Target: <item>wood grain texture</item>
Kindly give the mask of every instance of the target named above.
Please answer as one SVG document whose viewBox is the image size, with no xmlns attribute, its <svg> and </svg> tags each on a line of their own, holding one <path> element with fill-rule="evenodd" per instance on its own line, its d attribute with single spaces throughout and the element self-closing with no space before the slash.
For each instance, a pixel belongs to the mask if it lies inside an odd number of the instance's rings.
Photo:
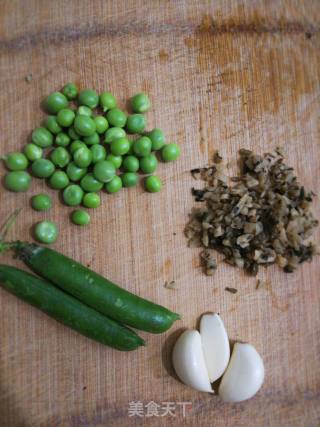
<svg viewBox="0 0 320 427">
<path fill-rule="evenodd" d="M 45 215 L 31 211 L 29 196 L 45 189 L 45 184 L 35 179 L 29 194 L 16 195 L 0 190 L 0 218 L 4 219 L 18 206 L 24 206 L 24 213 L 11 232 L 13 238 L 30 239 L 30 226 L 45 216 L 58 222 L 62 233 L 55 247 L 133 291 L 178 311 L 184 318 L 166 334 L 155 336 L 144 334 L 149 346 L 133 353 L 120 353 L 93 342 L 71 331 L 5 292 L 0 290 L 1 341 L 0 354 L 0 426 L 129 426 L 133 425 L 252 426 L 318 426 L 320 422 L 320 317 L 319 258 L 289 276 L 273 267 L 258 273 L 265 285 L 256 291 L 255 280 L 221 262 L 214 278 L 203 277 L 198 264 L 198 250 L 187 249 L 183 229 L 193 202 L 189 189 L 194 183 L 189 173 L 190 168 L 206 165 L 217 148 L 230 162 L 230 171 L 235 170 L 237 149 L 246 147 L 262 153 L 280 144 L 284 146 L 289 163 L 296 168 L 303 184 L 320 192 L 319 72 L 320 9 L 318 0 L 266 1 L 95 1 L 2 0 L 0 4 L 0 98 L 1 152 L 19 150 L 45 115 L 38 106 L 44 95 L 70 81 L 76 81 L 81 86 L 112 90 L 124 106 L 126 99 L 136 91 L 145 90 L 150 94 L 154 107 L 147 115 L 150 126 L 162 127 L 170 139 L 182 145 L 182 158 L 174 164 L 160 165 L 159 172 L 165 183 L 162 194 L 146 195 L 140 187 L 114 196 L 103 195 L 103 206 L 92 214 L 92 226 L 80 230 L 69 223 L 70 209 L 61 205 L 55 193 L 53 210 Z M 199 315 L 207 310 L 220 312 L 232 338 L 246 340 L 254 344 L 265 360 L 266 378 L 264 386 L 255 398 L 241 404 L 222 404 L 218 398 L 194 392 L 173 378 L 170 357 L 171 346 L 182 328 L 195 326 Z M 193 405 L 184 419 L 179 411 L 176 417 L 128 418 L 128 407 L 131 402 L 191 401 Z M 164 281 L 175 279 L 177 290 L 164 289 Z M 224 291 L 226 285 L 239 288 L 236 296 Z M 7 254 L 1 261 L 21 265 Z M 317 199 L 314 212 L 320 217 L 319 203 Z M 34 79 L 28 84 L 24 77 L 31 73 Z"/>
</svg>

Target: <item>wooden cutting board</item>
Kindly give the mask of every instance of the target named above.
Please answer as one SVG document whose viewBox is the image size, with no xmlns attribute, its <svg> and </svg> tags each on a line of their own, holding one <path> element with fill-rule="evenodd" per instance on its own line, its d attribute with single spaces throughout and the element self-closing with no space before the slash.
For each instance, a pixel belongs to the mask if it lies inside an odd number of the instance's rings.
<svg viewBox="0 0 320 427">
<path fill-rule="evenodd" d="M 132 353 L 121 353 L 88 340 L 0 289 L 1 342 L 0 349 L 0 425 L 5 427 L 26 426 L 125 426 L 133 425 L 252 426 L 318 426 L 320 422 L 320 362 L 319 358 L 320 322 L 319 257 L 289 276 L 274 266 L 260 272 L 261 287 L 256 291 L 256 280 L 221 262 L 214 278 L 204 277 L 199 266 L 198 250 L 187 248 L 183 229 L 193 204 L 190 189 L 194 184 L 188 170 L 208 164 L 216 148 L 229 162 L 230 173 L 236 170 L 237 150 L 243 146 L 262 154 L 280 144 L 305 186 L 319 192 L 320 149 L 319 140 L 319 44 L 320 6 L 318 0 L 284 1 L 116 1 L 71 1 L 3 0 L 1 4 L 0 41 L 0 92 L 1 154 L 21 148 L 44 116 L 39 105 L 45 94 L 58 89 L 67 81 L 76 81 L 80 86 L 113 91 L 123 108 L 129 96 L 142 89 L 151 95 L 153 108 L 147 115 L 149 126 L 162 128 L 169 139 L 181 144 L 182 156 L 178 162 L 159 165 L 159 174 L 165 183 L 161 194 L 147 195 L 140 186 L 112 196 L 103 194 L 103 205 L 92 213 L 92 226 L 80 229 L 69 222 L 70 209 L 60 203 L 57 195 L 36 178 L 28 194 L 10 194 L 2 189 L 0 193 L 0 217 L 2 222 L 16 207 L 23 207 L 23 212 L 11 232 L 11 238 L 31 240 L 30 229 L 34 223 L 46 217 L 59 223 L 60 237 L 54 247 L 131 290 L 181 313 L 182 318 L 168 333 L 157 336 L 142 333 L 149 345 Z M 193 391 L 174 379 L 170 358 L 172 345 L 183 328 L 194 328 L 201 313 L 209 310 L 221 313 L 231 338 L 250 341 L 262 355 L 266 370 L 265 384 L 256 397 L 242 404 L 223 404 L 217 397 Z M 54 208 L 44 214 L 33 212 L 29 206 L 30 196 L 42 191 L 54 194 Z M 23 266 L 6 254 L 0 261 Z M 176 290 L 165 289 L 164 282 L 176 281 Z M 225 286 L 238 288 L 237 294 L 226 293 Z M 316 199 L 314 212 L 320 217 L 319 203 Z M 181 402 L 189 402 L 184 417 Z M 152 403 L 159 416 L 150 416 Z M 134 414 L 134 406 L 140 410 L 140 416 Z M 169 404 L 174 414 L 167 413 Z"/>
</svg>

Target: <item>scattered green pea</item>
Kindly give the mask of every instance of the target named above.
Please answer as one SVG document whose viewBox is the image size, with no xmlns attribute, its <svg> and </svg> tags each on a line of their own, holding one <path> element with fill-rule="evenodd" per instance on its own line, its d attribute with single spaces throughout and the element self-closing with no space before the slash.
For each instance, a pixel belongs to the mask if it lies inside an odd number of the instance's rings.
<svg viewBox="0 0 320 427">
<path fill-rule="evenodd" d="M 148 137 L 144 136 L 142 136 L 133 142 L 133 150 L 136 155 L 140 157 L 148 156 L 151 152 L 152 145 L 151 141 Z"/>
<path fill-rule="evenodd" d="M 58 124 L 57 117 L 52 115 L 48 115 L 44 122 L 44 126 L 53 134 L 57 134 L 62 131 L 62 129 L 60 125 Z"/>
<path fill-rule="evenodd" d="M 130 143 L 128 139 L 126 138 L 120 138 L 113 140 L 110 144 L 110 150 L 112 154 L 118 156 L 126 154 L 129 151 L 130 147 Z"/>
<path fill-rule="evenodd" d="M 28 143 L 30 144 L 26 144 L 24 148 L 24 153 L 28 160 L 30 161 L 34 161 L 41 158 L 43 153 L 43 152 L 42 148 L 32 143 Z"/>
<path fill-rule="evenodd" d="M 40 127 L 35 129 L 32 133 L 32 142 L 38 146 L 42 148 L 45 148 L 51 146 L 53 142 L 53 136 L 47 129 L 43 127 Z"/>
<path fill-rule="evenodd" d="M 93 174 L 96 179 L 101 182 L 105 183 L 111 181 L 111 179 L 115 176 L 116 170 L 112 162 L 105 160 L 104 160 L 95 164 L 93 168 Z"/>
<path fill-rule="evenodd" d="M 68 131 L 68 136 L 73 140 L 78 140 L 80 137 L 81 136 L 77 134 L 73 126 L 69 128 Z"/>
<path fill-rule="evenodd" d="M 90 192 L 92 193 L 86 193 L 83 198 L 83 200 L 82 202 L 85 207 L 90 208 L 96 208 L 100 206 L 101 202 L 100 196 L 96 193 Z"/>
<path fill-rule="evenodd" d="M 86 116 L 91 117 L 93 116 L 93 112 L 91 108 L 87 106 L 83 105 L 82 105 L 80 106 L 79 106 L 77 110 L 77 114 L 81 115 L 85 115 Z"/>
<path fill-rule="evenodd" d="M 108 111 L 106 117 L 109 124 L 111 126 L 122 128 L 125 126 L 127 120 L 127 116 L 125 112 L 124 112 L 118 108 L 113 108 Z"/>
<path fill-rule="evenodd" d="M 118 176 L 114 176 L 114 177 L 112 180 L 105 184 L 105 188 L 108 193 L 115 193 L 119 191 L 122 187 L 122 181 L 120 177 Z"/>
<path fill-rule="evenodd" d="M 51 188 L 58 190 L 63 189 L 69 185 L 69 180 L 68 176 L 64 171 L 56 170 L 51 176 L 49 179 L 49 184 Z"/>
<path fill-rule="evenodd" d="M 100 138 L 99 134 L 96 132 L 91 135 L 83 138 L 84 142 L 88 145 L 90 145 L 99 144 L 100 140 Z"/>
<path fill-rule="evenodd" d="M 82 189 L 87 192 L 96 192 L 100 191 L 103 187 L 103 183 L 97 180 L 92 173 L 88 173 L 90 174 L 86 174 L 81 180 L 80 184 Z"/>
<path fill-rule="evenodd" d="M 47 159 L 41 158 L 42 159 L 38 159 L 32 163 L 32 172 L 34 176 L 41 178 L 46 178 L 50 177 L 53 173 L 55 169 L 54 165 L 51 161 Z"/>
<path fill-rule="evenodd" d="M 116 99 L 110 92 L 102 92 L 100 96 L 100 105 L 102 108 L 105 113 L 108 110 L 116 108 L 117 104 Z"/>
<path fill-rule="evenodd" d="M 74 162 L 70 162 L 67 167 L 66 172 L 70 180 L 74 182 L 80 181 L 86 174 L 87 172 L 87 168 L 81 168 L 77 166 Z"/>
<path fill-rule="evenodd" d="M 105 136 L 104 142 L 106 143 L 110 143 L 114 140 L 116 139 L 123 138 L 126 136 L 126 133 L 124 129 L 117 127 L 112 127 L 114 128 L 110 128 L 106 131 Z"/>
<path fill-rule="evenodd" d="M 90 215 L 85 211 L 81 209 L 80 209 L 73 211 L 71 215 L 71 221 L 76 225 L 85 226 L 83 225 L 88 225 L 90 222 Z"/>
<path fill-rule="evenodd" d="M 90 150 L 86 147 L 80 147 L 82 148 L 78 148 L 73 154 L 73 158 L 74 162 L 78 167 L 82 168 L 86 168 L 91 164 L 92 160 L 92 154 Z"/>
<path fill-rule="evenodd" d="M 150 155 L 140 158 L 140 168 L 143 173 L 147 174 L 151 174 L 156 170 L 158 163 L 156 156 L 153 154 L 148 154 Z"/>
<path fill-rule="evenodd" d="M 126 128 L 127 132 L 133 134 L 138 133 L 142 133 L 147 125 L 145 117 L 141 114 L 134 114 L 127 117 Z"/>
<path fill-rule="evenodd" d="M 76 98 L 78 94 L 78 89 L 75 83 L 69 82 L 63 87 L 62 92 L 66 97 L 68 100 L 72 100 Z"/>
<path fill-rule="evenodd" d="M 42 243 L 49 244 L 54 243 L 56 240 L 58 236 L 58 231 L 57 227 L 55 223 L 51 221 L 44 221 L 37 223 L 34 229 L 34 233 L 36 240 Z"/>
<path fill-rule="evenodd" d="M 63 199 L 66 205 L 71 206 L 73 206 L 80 205 L 82 201 L 84 193 L 82 189 L 79 185 L 73 184 L 70 185 L 64 189 L 63 194 Z"/>
<path fill-rule="evenodd" d="M 86 144 L 83 142 L 79 140 L 74 140 L 71 144 L 69 148 L 70 153 L 73 155 L 75 151 L 79 148 L 86 147 Z"/>
<path fill-rule="evenodd" d="M 151 105 L 149 98 L 145 93 L 141 92 L 133 96 L 130 100 L 130 104 L 133 111 L 137 113 L 143 113 L 149 110 Z"/>
<path fill-rule="evenodd" d="M 90 117 L 83 115 L 77 115 L 74 122 L 74 126 L 76 133 L 82 136 L 89 136 L 95 133 L 96 129 L 96 125 L 93 119 Z"/>
<path fill-rule="evenodd" d="M 150 139 L 152 143 L 152 151 L 156 151 L 161 149 L 164 146 L 165 142 L 165 136 L 162 130 L 158 128 L 156 128 L 146 133 L 146 137 L 147 135 Z"/>
<path fill-rule="evenodd" d="M 130 172 L 126 172 L 121 175 L 121 177 L 122 183 L 124 187 L 132 187 L 137 185 L 138 181 L 138 177 L 136 173 Z"/>
<path fill-rule="evenodd" d="M 31 205 L 34 210 L 41 211 L 45 211 L 49 210 L 52 206 L 52 199 L 49 195 L 43 194 L 39 194 L 34 196 L 31 198 Z"/>
<path fill-rule="evenodd" d="M 139 168 L 139 161 L 137 157 L 131 155 L 124 157 L 123 163 L 122 165 L 124 170 L 128 172 L 137 172 Z"/>
<path fill-rule="evenodd" d="M 60 92 L 52 92 L 47 98 L 44 103 L 45 107 L 49 113 L 53 114 L 57 114 L 61 109 L 69 107 L 68 106 L 68 100 L 65 95 Z"/>
<path fill-rule="evenodd" d="M 163 161 L 167 162 L 176 160 L 180 155 L 180 148 L 177 144 L 173 143 L 169 143 L 171 144 L 167 144 L 162 148 L 161 153 Z"/>
<path fill-rule="evenodd" d="M 55 141 L 55 145 L 62 146 L 60 147 L 65 147 L 69 145 L 71 139 L 70 139 L 69 135 L 63 132 L 60 132 L 60 133 L 56 135 Z"/>
<path fill-rule="evenodd" d="M 109 125 L 108 121 L 107 120 L 104 116 L 99 115 L 95 117 L 94 116 L 94 121 L 96 125 L 96 132 L 99 134 L 103 134 L 108 129 Z"/>
<path fill-rule="evenodd" d="M 111 162 L 117 170 L 118 169 L 119 169 L 123 161 L 122 156 L 116 156 L 112 154 L 108 154 L 106 158 L 106 160 Z"/>
<path fill-rule="evenodd" d="M 99 103 L 99 96 L 95 90 L 89 89 L 85 89 L 81 91 L 80 92 L 78 98 L 78 102 L 80 105 L 84 105 L 89 107 L 92 108 L 96 108 Z"/>
<path fill-rule="evenodd" d="M 105 147 L 99 144 L 96 144 L 92 146 L 91 145 L 90 150 L 92 154 L 92 163 L 94 163 L 94 164 L 100 161 L 105 160 L 106 156 L 106 151 Z"/>
<path fill-rule="evenodd" d="M 159 177 L 154 175 L 150 175 L 152 176 L 148 176 L 145 180 L 145 186 L 148 192 L 152 192 L 153 193 L 161 191 L 162 185 L 161 181 Z"/>
<path fill-rule="evenodd" d="M 50 158 L 54 165 L 58 167 L 63 168 L 70 162 L 70 155 L 68 151 L 63 147 L 58 147 L 53 150 L 50 155 Z"/>
<path fill-rule="evenodd" d="M 69 108 L 65 108 L 60 110 L 57 115 L 57 121 L 60 126 L 65 127 L 69 127 L 72 125 L 75 118 L 75 114 L 74 111 Z"/>
<path fill-rule="evenodd" d="M 31 177 L 29 173 L 25 171 L 11 171 L 5 175 L 4 182 L 5 186 L 9 191 L 16 192 L 26 192 L 29 188 L 31 184 Z"/>
<path fill-rule="evenodd" d="M 8 169 L 12 171 L 21 171 L 27 169 L 28 165 L 28 160 L 24 153 L 16 152 L 12 152 L 3 157 L 3 159 L 7 168 Z"/>
</svg>

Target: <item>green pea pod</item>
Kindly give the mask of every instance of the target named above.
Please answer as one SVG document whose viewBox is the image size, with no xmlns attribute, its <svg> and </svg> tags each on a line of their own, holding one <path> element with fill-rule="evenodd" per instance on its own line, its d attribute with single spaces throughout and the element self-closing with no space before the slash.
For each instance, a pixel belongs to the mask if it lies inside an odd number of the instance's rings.
<svg viewBox="0 0 320 427">
<path fill-rule="evenodd" d="M 159 305 L 153 303 L 129 292 L 77 262 L 69 258 L 54 250 L 34 244 L 24 243 L 14 243 L 10 245 L 15 248 L 19 257 L 35 272 L 44 278 L 52 282 L 65 291 L 92 308 L 105 315 L 123 324 L 145 331 L 155 333 L 160 333 L 169 329 L 175 320 L 180 319 L 180 316 Z"/>
<path fill-rule="evenodd" d="M 10 266 L 0 265 L 0 285 L 8 291 L 25 301 L 40 309 L 52 317 L 84 335 L 94 340 L 122 351 L 126 351 L 133 350 L 142 345 L 144 345 L 144 341 L 135 333 L 129 329 L 88 307 L 73 297 L 60 290 L 50 283 L 19 269 Z"/>
</svg>

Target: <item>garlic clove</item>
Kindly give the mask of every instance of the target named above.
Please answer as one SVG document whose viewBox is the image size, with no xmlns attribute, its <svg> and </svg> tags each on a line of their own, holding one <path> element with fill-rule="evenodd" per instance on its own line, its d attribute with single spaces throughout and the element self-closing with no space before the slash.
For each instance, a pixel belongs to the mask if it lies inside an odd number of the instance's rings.
<svg viewBox="0 0 320 427">
<path fill-rule="evenodd" d="M 194 330 L 186 330 L 178 339 L 175 344 L 173 351 L 173 366 L 178 376 L 182 382 L 199 391 L 203 391 L 213 393 L 204 359 L 201 337 L 198 331 Z"/>
<path fill-rule="evenodd" d="M 263 384 L 264 378 L 264 365 L 261 357 L 252 345 L 245 343 L 235 343 L 229 364 L 222 378 L 218 392 L 223 401 L 228 402 L 238 402 L 249 399 L 255 395 Z"/>
<path fill-rule="evenodd" d="M 222 376 L 229 362 L 230 356 L 230 347 L 227 333 L 221 318 L 218 314 L 211 313 L 209 314 L 205 314 L 201 317 L 200 326 L 200 333 L 202 341 L 203 353 L 209 376 L 210 382 L 213 382 Z"/>
</svg>

